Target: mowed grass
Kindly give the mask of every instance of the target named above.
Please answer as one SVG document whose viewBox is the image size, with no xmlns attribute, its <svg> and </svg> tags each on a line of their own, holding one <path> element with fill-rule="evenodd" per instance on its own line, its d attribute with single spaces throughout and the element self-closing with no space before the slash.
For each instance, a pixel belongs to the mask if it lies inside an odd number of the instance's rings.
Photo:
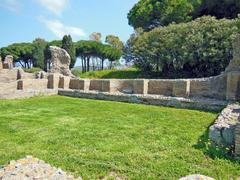
<svg viewBox="0 0 240 180">
<path fill-rule="evenodd" d="M 70 172 L 76 176 L 81 176 L 85 179 L 95 179 L 107 176 L 112 171 L 122 178 L 139 179 L 177 179 L 186 175 L 199 173 L 213 177 L 217 179 L 228 179 L 231 177 L 235 178 L 240 176 L 240 167 L 239 163 L 222 158 L 211 158 L 204 147 L 200 148 L 199 141 L 207 141 L 206 136 L 208 126 L 213 122 L 218 113 L 160 107 L 141 105 L 70 98 L 57 96 L 51 97 L 38 97 L 22 100 L 8 100 L 0 102 L 0 165 L 7 164 L 10 160 L 22 158 L 27 155 L 32 155 L 64 170 Z"/>
</svg>

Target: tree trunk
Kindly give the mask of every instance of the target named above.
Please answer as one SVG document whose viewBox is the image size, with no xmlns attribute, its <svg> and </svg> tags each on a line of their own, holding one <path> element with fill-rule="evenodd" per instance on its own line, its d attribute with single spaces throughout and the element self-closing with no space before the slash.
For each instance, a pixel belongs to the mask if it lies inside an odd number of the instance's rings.
<svg viewBox="0 0 240 180">
<path fill-rule="evenodd" d="M 104 68 L 104 59 L 101 59 L 102 63 L 101 61 L 101 70 L 105 69 Z"/>
<path fill-rule="evenodd" d="M 93 71 L 95 71 L 95 62 L 96 58 L 92 58 L 92 63 Z"/>
<path fill-rule="evenodd" d="M 84 57 L 84 72 L 86 72 L 86 59 Z"/>
<path fill-rule="evenodd" d="M 89 73 L 90 69 L 90 57 L 88 57 L 87 60 L 87 70 Z"/>
<path fill-rule="evenodd" d="M 84 61 L 81 57 L 82 67 L 82 73 L 84 73 Z"/>
<path fill-rule="evenodd" d="M 110 69 L 112 69 L 112 66 L 113 62 L 111 60 L 110 62 Z"/>
<path fill-rule="evenodd" d="M 20 65 L 24 68 L 24 63 L 23 65 L 21 61 L 19 61 Z"/>
</svg>

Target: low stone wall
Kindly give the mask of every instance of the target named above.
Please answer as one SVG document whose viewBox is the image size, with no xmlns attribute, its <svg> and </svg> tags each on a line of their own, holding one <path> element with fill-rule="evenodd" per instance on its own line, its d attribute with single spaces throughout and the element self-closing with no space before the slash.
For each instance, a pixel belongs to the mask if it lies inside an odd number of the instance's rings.
<svg viewBox="0 0 240 180">
<path fill-rule="evenodd" d="M 159 95 L 177 97 L 207 98 L 211 98 L 221 100 L 229 100 L 231 101 L 240 100 L 240 72 L 232 72 L 224 73 L 218 76 L 214 77 L 205 78 L 197 79 L 177 79 L 173 80 L 167 79 L 166 80 L 160 79 L 137 79 L 133 80 L 115 79 L 103 79 L 99 80 L 93 79 L 81 79 L 64 76 L 60 74 L 46 74 L 42 75 L 34 74 L 26 73 L 19 69 L 2 69 L 0 72 L 0 82 L 7 83 L 13 82 L 14 81 L 21 80 L 24 82 L 19 82 L 19 89 L 29 89 L 28 85 L 34 88 L 47 89 L 71 89 L 89 91 L 94 91 L 114 93 L 119 92 L 128 94 Z M 48 82 L 46 87 L 45 83 L 46 80 Z M 32 82 L 37 80 L 39 83 Z"/>
<path fill-rule="evenodd" d="M 87 91 L 89 92 L 78 90 L 68 90 L 59 89 L 58 94 L 62 96 L 66 96 L 80 98 L 95 99 L 112 101 L 125 102 L 131 103 L 144 104 L 162 106 L 166 106 L 180 108 L 194 109 L 218 111 L 222 109 L 227 105 L 226 101 L 215 100 L 211 99 L 195 99 L 171 97 L 169 97 L 158 95 L 142 95 L 138 94 L 130 95 L 132 94 L 114 93 L 101 92 L 93 91 Z"/>
<path fill-rule="evenodd" d="M 47 79 L 26 79 L 22 80 L 18 80 L 17 85 L 17 89 L 20 90 L 30 90 L 28 89 L 32 90 L 30 89 L 34 90 L 32 89 L 37 90 L 43 90 L 47 89 L 48 81 Z"/>
<path fill-rule="evenodd" d="M 196 79 L 181 79 L 171 80 L 153 79 L 147 80 L 149 79 L 124 80 L 124 79 L 119 80 L 117 79 L 105 79 L 101 80 L 81 79 L 72 78 L 69 83 L 69 79 L 67 82 L 69 85 L 69 89 L 81 90 L 90 91 L 109 92 L 111 93 L 120 92 L 128 94 L 141 94 L 158 95 L 178 97 L 187 97 L 210 98 L 222 100 L 235 100 L 239 99 L 238 94 L 240 94 L 240 89 L 237 87 L 240 86 L 240 73 L 232 73 L 224 73 L 221 75 L 215 77 Z M 54 87 L 58 87 L 58 82 Z M 59 81 L 58 77 L 56 81 Z M 64 89 L 68 89 L 66 86 Z"/>
<path fill-rule="evenodd" d="M 18 90 L 7 92 L 0 94 L 0 99 L 17 99 L 28 98 L 38 96 L 47 96 L 58 95 L 58 90 L 50 89 L 47 89 L 43 90 Z"/>
<path fill-rule="evenodd" d="M 235 130 L 235 158 L 239 160 L 240 160 L 240 120 L 238 120 Z"/>
<path fill-rule="evenodd" d="M 228 146 L 234 146 L 235 140 L 235 133 L 236 125 L 237 125 L 240 114 L 240 105 L 236 103 L 232 104 L 229 104 L 226 108 L 222 110 L 221 114 L 220 114 L 215 122 L 209 129 L 209 138 L 217 144 L 219 145 Z"/>
</svg>

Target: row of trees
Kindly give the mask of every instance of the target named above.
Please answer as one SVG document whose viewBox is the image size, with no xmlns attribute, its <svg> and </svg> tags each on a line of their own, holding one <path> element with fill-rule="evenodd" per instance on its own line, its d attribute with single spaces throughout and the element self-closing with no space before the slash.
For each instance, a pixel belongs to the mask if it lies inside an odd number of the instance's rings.
<svg viewBox="0 0 240 180">
<path fill-rule="evenodd" d="M 122 51 L 110 45 L 102 44 L 101 42 L 93 41 L 80 41 L 76 43 L 76 55 L 81 59 L 82 65 L 82 71 L 85 72 L 90 71 L 90 65 L 91 65 L 93 70 L 103 70 L 104 66 L 104 62 L 105 60 L 109 60 L 110 64 L 110 68 L 112 68 L 112 65 L 114 61 L 119 60 L 122 54 Z"/>
<path fill-rule="evenodd" d="M 100 32 L 95 32 L 90 35 L 90 41 L 79 41 L 75 44 L 76 50 L 76 54 L 81 60 L 82 67 L 82 71 L 85 72 L 90 71 L 90 65 L 92 68 L 92 70 L 103 70 L 104 68 L 104 63 L 107 59 L 110 63 L 110 67 L 108 68 L 112 68 L 114 62 L 118 61 L 121 57 L 123 52 L 124 46 L 123 42 L 119 39 L 119 37 L 112 35 L 108 35 L 105 40 L 106 45 L 105 43 L 104 45 L 101 40 L 102 36 Z"/>
<path fill-rule="evenodd" d="M 162 26 L 166 26 L 174 22 L 175 23 L 187 22 L 193 19 L 206 15 L 214 16 L 218 19 L 223 18 L 236 18 L 240 12 L 240 0 L 176 0 L 140 0 L 130 11 L 128 15 L 129 24 L 135 28 L 143 28 L 146 32 L 156 27 Z"/>
<path fill-rule="evenodd" d="M 144 32 L 140 30 L 136 30 L 136 33 L 132 35 L 127 44 L 124 57 L 129 61 L 133 61 L 134 63 L 142 72 L 159 77 L 169 77 L 173 78 L 186 77 L 203 77 L 217 75 L 221 73 L 225 69 L 232 57 L 233 50 L 232 43 L 240 31 L 240 18 L 232 20 L 223 19 L 219 20 L 210 16 L 204 16 L 188 23 L 172 24 L 168 26 L 154 29 L 148 32 Z"/>
<path fill-rule="evenodd" d="M 70 35 L 65 35 L 62 40 L 63 41 L 57 40 L 48 42 L 43 39 L 39 38 L 35 39 L 32 43 L 15 43 L 6 47 L 1 48 L 0 52 L 3 59 L 8 55 L 12 55 L 15 63 L 19 63 L 24 68 L 38 67 L 47 71 L 51 67 L 50 61 L 51 57 L 49 49 L 49 46 L 56 46 L 61 47 L 67 51 L 71 57 L 71 61 L 70 68 L 74 67 L 77 58 L 80 58 L 82 62 L 82 70 L 85 72 L 90 70 L 90 63 L 94 70 L 100 70 L 104 68 L 104 61 L 109 60 L 111 68 L 114 61 L 118 61 L 122 55 L 122 51 L 124 46 L 123 44 L 117 36 L 110 35 L 106 37 L 105 44 L 101 42 L 101 33 L 92 33 L 89 41 L 83 41 L 73 42 Z"/>
</svg>

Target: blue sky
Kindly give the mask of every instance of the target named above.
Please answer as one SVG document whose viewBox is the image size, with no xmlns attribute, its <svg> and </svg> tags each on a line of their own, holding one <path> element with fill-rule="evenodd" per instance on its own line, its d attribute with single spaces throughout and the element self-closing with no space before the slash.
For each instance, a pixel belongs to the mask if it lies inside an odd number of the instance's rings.
<svg viewBox="0 0 240 180">
<path fill-rule="evenodd" d="M 64 34 L 71 34 L 74 40 L 88 39 L 90 34 L 93 32 L 101 32 L 104 38 L 109 34 L 113 34 L 118 36 L 125 42 L 133 31 L 133 29 L 128 25 L 127 16 L 128 12 L 137 1 L 138 0 L 0 0 L 0 15 L 1 19 L 0 38 L 0 47 L 6 46 L 15 42 L 30 42 L 36 38 L 39 37 L 43 38 L 48 41 L 56 39 L 61 39 Z"/>
</svg>

